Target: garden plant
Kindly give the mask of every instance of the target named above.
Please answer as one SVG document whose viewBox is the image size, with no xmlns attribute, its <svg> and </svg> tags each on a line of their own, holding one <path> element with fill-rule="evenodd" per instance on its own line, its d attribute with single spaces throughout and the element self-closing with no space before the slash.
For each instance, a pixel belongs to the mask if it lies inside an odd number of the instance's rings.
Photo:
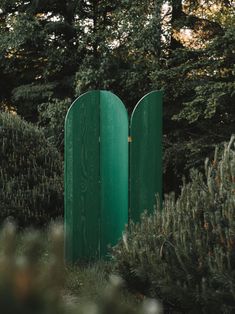
<svg viewBox="0 0 235 314">
<path fill-rule="evenodd" d="M 119 274 L 125 279 L 130 288 L 141 293 L 146 296 L 159 298 L 163 301 L 165 308 L 174 313 L 234 313 L 235 307 L 235 156 L 234 135 L 221 153 L 216 148 L 214 160 L 211 162 L 207 159 L 205 163 L 205 171 L 204 175 L 195 170 L 191 171 L 191 182 L 184 184 L 178 199 L 173 195 L 166 195 L 162 210 L 158 205 L 153 215 L 143 214 L 140 224 L 130 224 L 119 245 L 114 248 L 114 257 Z"/>
</svg>

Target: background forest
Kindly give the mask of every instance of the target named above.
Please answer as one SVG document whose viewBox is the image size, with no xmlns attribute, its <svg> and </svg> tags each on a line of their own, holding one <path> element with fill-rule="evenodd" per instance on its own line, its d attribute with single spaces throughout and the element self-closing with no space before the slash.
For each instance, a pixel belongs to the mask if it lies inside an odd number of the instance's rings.
<svg viewBox="0 0 235 314">
<path fill-rule="evenodd" d="M 164 192 L 179 192 L 183 176 L 187 176 L 191 167 L 203 167 L 204 159 L 214 151 L 214 147 L 228 140 L 234 131 L 235 120 L 234 91 L 234 2 L 229 0 L 176 0 L 172 1 L 158 0 L 152 1 L 148 0 L 116 1 L 51 0 L 47 1 L 0 0 L 0 101 L 1 147 L 2 151 L 0 180 L 1 192 L 1 207 L 8 208 L 10 213 L 17 208 L 24 208 L 26 217 L 30 208 L 37 206 L 37 219 L 46 213 L 55 211 L 55 215 L 63 212 L 63 180 L 62 176 L 63 152 L 63 127 L 65 114 L 72 101 L 83 92 L 92 89 L 109 89 L 120 97 L 128 107 L 129 113 L 143 95 L 152 90 L 160 89 L 164 90 Z M 18 114 L 9 116 L 6 111 Z"/>
</svg>

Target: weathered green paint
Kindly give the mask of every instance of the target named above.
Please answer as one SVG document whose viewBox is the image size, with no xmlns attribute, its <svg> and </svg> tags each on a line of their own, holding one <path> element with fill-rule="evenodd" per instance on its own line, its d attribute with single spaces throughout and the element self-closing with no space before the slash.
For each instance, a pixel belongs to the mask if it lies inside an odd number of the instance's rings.
<svg viewBox="0 0 235 314">
<path fill-rule="evenodd" d="M 127 145 L 128 129 L 127 114 L 121 101 L 116 96 L 109 92 L 103 91 L 93 91 L 80 96 L 72 105 L 67 114 L 65 126 L 65 259 L 69 262 L 75 262 L 79 259 L 94 259 L 103 256 L 107 253 L 107 244 L 115 244 L 120 236 L 127 221 L 127 214 L 128 202 L 127 195 L 128 173 L 128 149 Z"/>
<path fill-rule="evenodd" d="M 162 91 L 153 91 L 142 98 L 137 105 L 134 110 L 131 117 L 130 132 L 131 139 L 130 148 L 130 200 L 129 209 L 130 219 L 134 221 L 139 221 L 140 217 L 144 210 L 151 212 L 156 204 L 156 195 L 162 196 Z"/>
</svg>

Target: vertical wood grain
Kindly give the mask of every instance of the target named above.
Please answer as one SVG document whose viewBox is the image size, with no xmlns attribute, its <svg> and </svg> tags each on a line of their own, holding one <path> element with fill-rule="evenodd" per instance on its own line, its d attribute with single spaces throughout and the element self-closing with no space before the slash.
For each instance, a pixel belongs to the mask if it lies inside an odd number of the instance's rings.
<svg viewBox="0 0 235 314">
<path fill-rule="evenodd" d="M 99 92 L 96 91 L 87 93 L 78 98 L 72 105 L 67 114 L 65 126 L 65 235 L 65 252 L 66 260 L 70 262 L 74 262 L 80 258 L 85 259 L 97 258 L 99 256 L 100 222 L 100 174 L 99 167 L 100 163 L 99 156 Z"/>
<path fill-rule="evenodd" d="M 162 196 L 162 91 L 154 91 L 143 97 L 136 106 L 131 116 L 130 131 L 131 140 L 130 147 L 130 210 L 130 218 L 137 223 L 140 219 L 140 215 L 146 210 L 150 212 L 153 211 L 156 201 L 156 195 Z"/>
</svg>

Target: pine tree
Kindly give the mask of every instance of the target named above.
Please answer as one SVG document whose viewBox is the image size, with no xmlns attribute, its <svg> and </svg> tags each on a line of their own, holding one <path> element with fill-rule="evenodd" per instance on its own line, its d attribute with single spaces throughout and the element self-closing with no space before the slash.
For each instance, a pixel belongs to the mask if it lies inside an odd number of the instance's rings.
<svg viewBox="0 0 235 314">
<path fill-rule="evenodd" d="M 1 63 L 3 74 L 7 79 L 9 86 L 9 91 L 2 99 L 7 106 L 13 106 L 19 114 L 28 120 L 34 121 L 37 120 L 37 108 L 40 103 L 47 101 L 52 98 L 64 98 L 73 95 L 73 78 L 76 69 L 75 67 L 80 57 L 77 53 L 77 38 L 78 34 L 75 23 L 76 9 L 76 0 L 69 3 L 65 1 L 53 1 L 49 2 L 39 1 L 0 1 L 1 39 L 0 44 L 1 58 Z"/>
</svg>

